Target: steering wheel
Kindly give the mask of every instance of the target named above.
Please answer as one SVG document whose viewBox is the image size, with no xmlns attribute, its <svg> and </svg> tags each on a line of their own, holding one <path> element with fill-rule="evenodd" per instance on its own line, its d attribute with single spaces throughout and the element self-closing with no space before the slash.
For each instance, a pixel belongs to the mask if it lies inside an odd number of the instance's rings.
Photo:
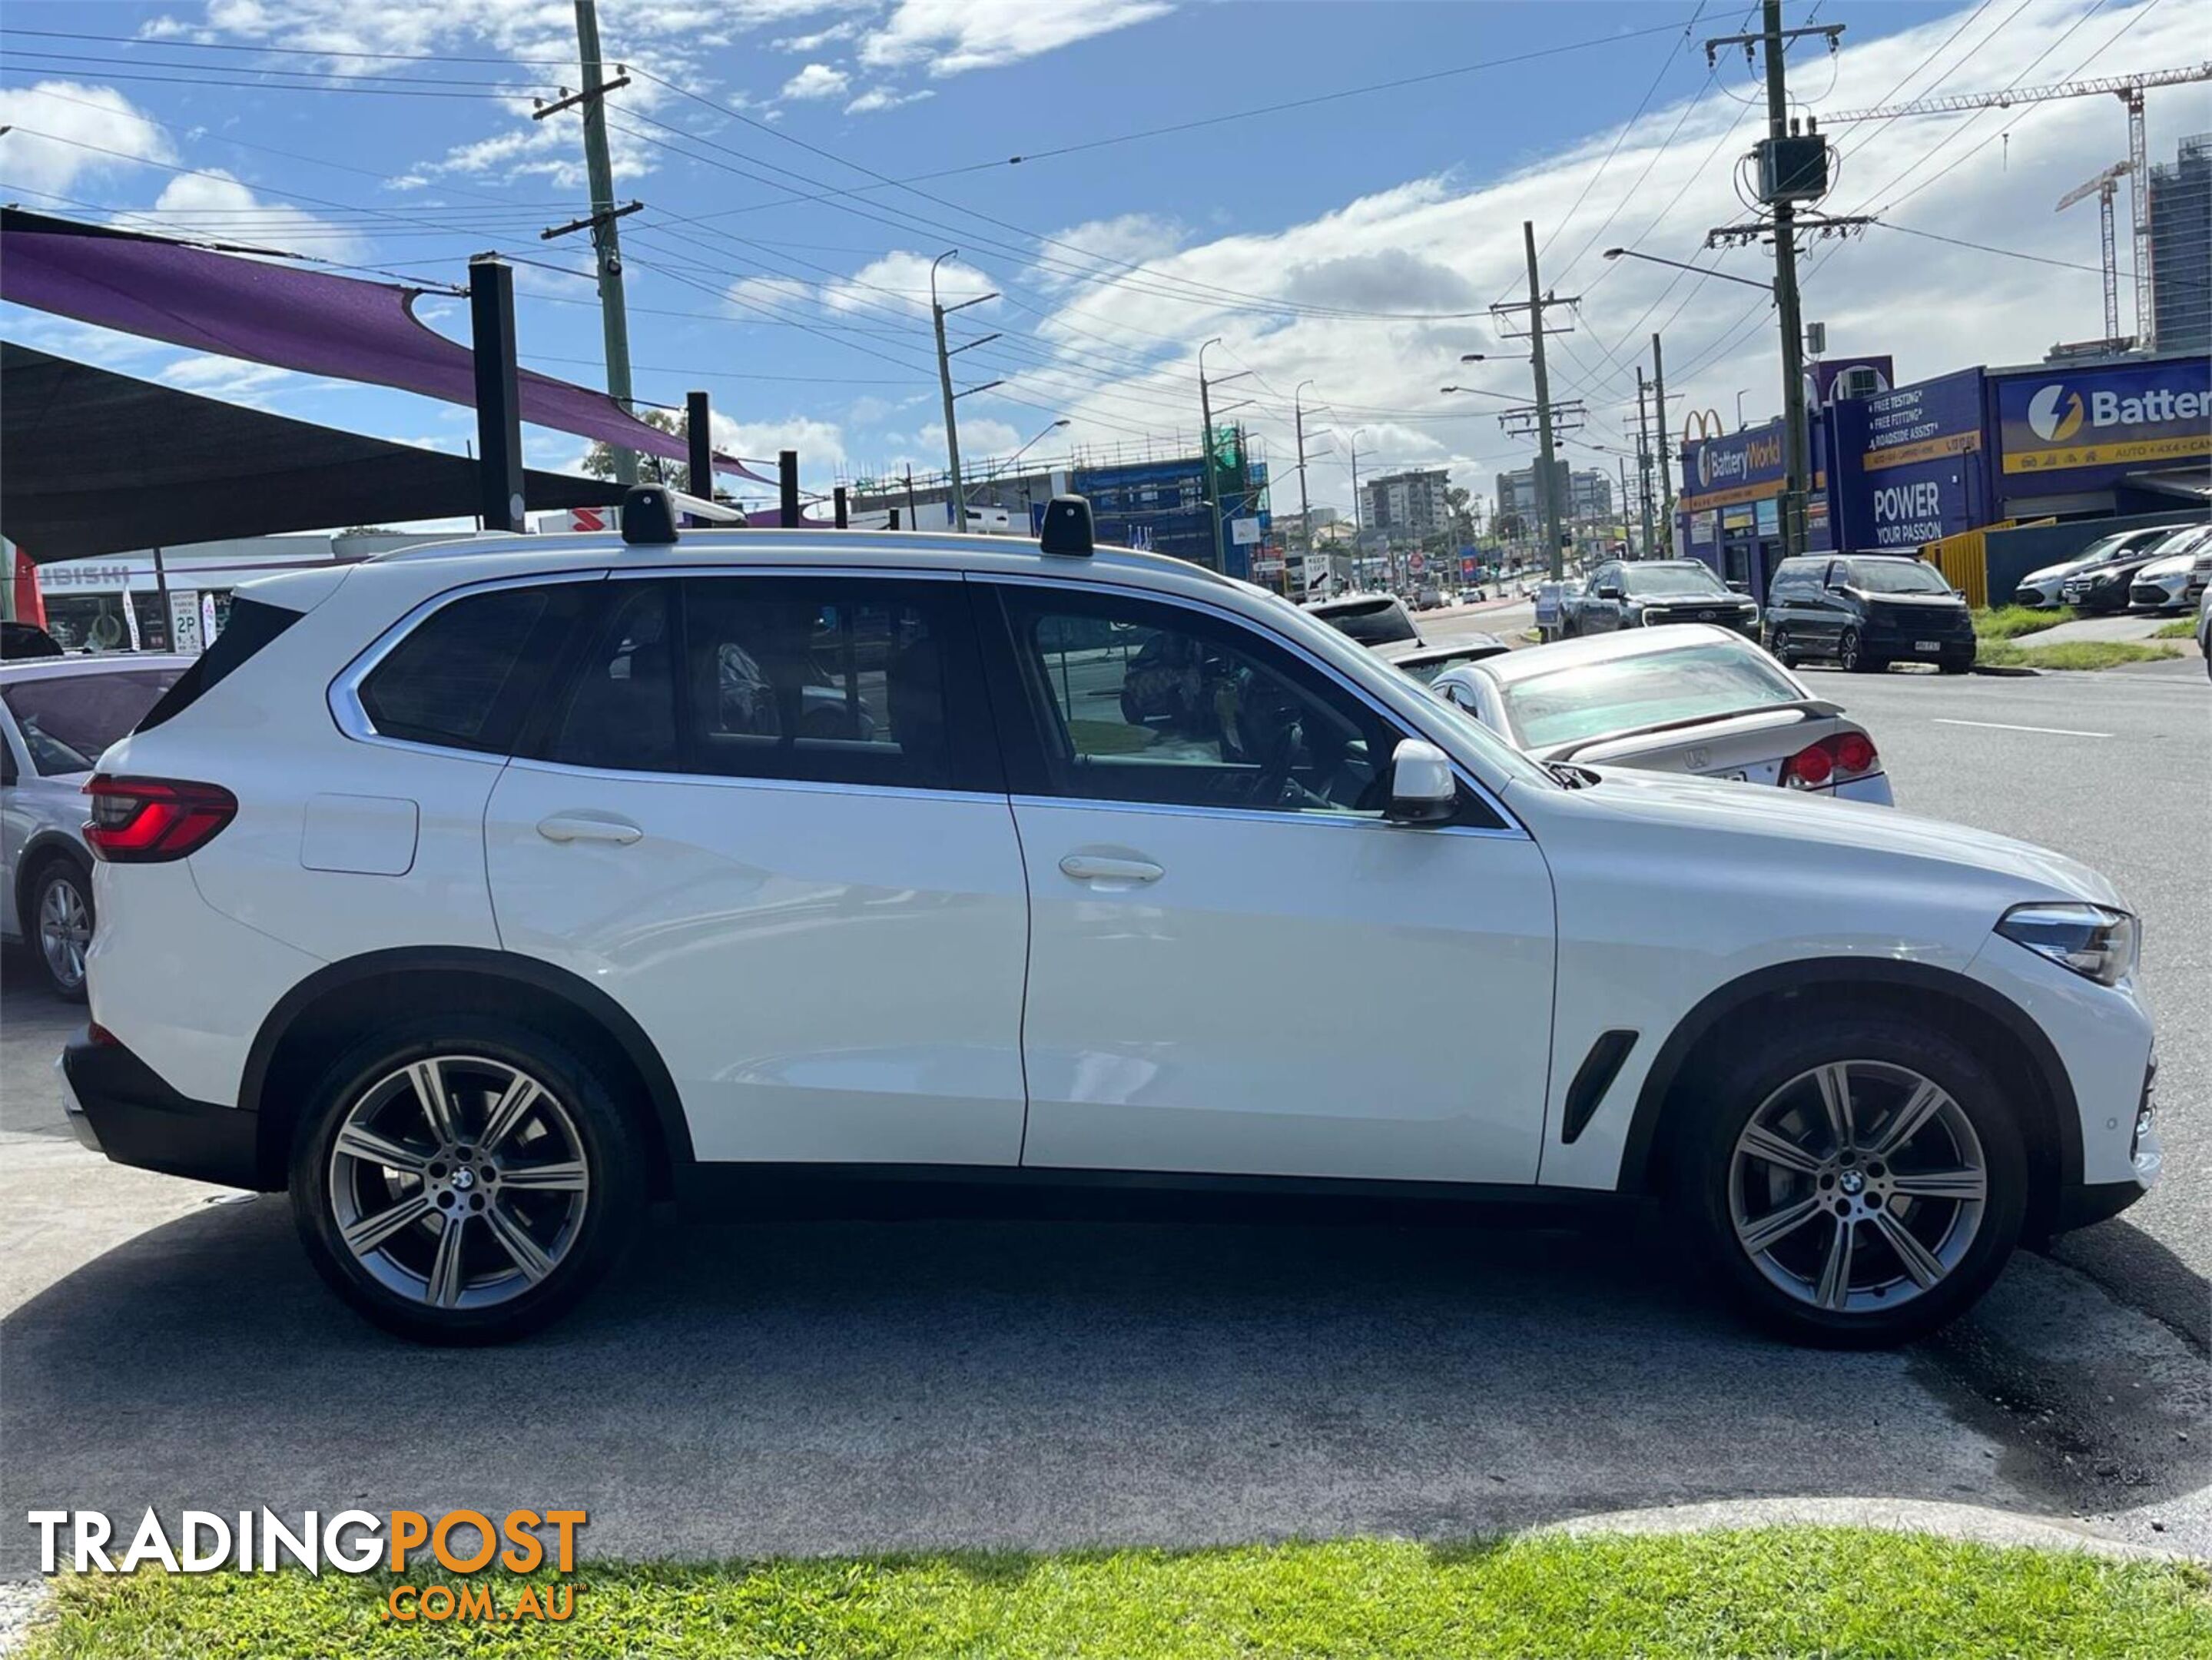
<svg viewBox="0 0 2212 1660">
<path fill-rule="evenodd" d="M 1285 724 L 1273 753 L 1261 764 L 1249 794 L 1249 804 L 1257 807 L 1328 807 L 1332 804 L 1294 780 L 1291 775 L 1304 746 L 1303 721 L 1294 718 Z"/>
</svg>

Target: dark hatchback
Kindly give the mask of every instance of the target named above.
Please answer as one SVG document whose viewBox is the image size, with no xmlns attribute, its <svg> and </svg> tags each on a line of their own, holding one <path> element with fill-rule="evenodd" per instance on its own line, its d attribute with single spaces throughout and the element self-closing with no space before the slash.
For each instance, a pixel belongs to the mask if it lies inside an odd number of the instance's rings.
<svg viewBox="0 0 2212 1660">
<path fill-rule="evenodd" d="M 1851 554 L 1785 559 L 1774 571 L 1765 616 L 1765 644 L 1788 666 L 1808 658 L 1830 658 L 1851 671 L 1879 672 L 1894 661 L 1936 662 L 1944 672 L 1965 672 L 1975 660 L 1976 642 L 1970 608 L 1935 566 L 1911 556 Z"/>
</svg>

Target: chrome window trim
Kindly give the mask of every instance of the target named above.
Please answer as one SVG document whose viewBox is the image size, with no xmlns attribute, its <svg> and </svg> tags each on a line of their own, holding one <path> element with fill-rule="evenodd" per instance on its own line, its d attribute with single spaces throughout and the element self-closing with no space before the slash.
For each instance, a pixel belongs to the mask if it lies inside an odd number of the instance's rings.
<svg viewBox="0 0 2212 1660">
<path fill-rule="evenodd" d="M 1131 813 L 1154 816 L 1216 818 L 1276 825 L 1293 824 L 1389 832 L 1395 834 L 1446 835 L 1526 842 L 1533 840 L 1520 828 L 1445 824 L 1407 825 L 1395 824 L 1378 815 L 1345 811 L 1329 812 L 1212 807 L 1176 803 L 1154 804 L 1088 797 L 1017 795 L 1007 798 L 1015 808 L 1062 809 Z"/>
<path fill-rule="evenodd" d="M 431 616 L 451 604 L 483 593 L 513 588 L 604 581 L 609 573 L 603 568 L 588 567 L 564 571 L 490 578 L 441 591 L 422 600 L 386 629 L 337 673 L 326 690 L 325 703 L 339 732 L 351 740 L 410 753 L 504 765 L 509 758 L 506 754 L 400 739 L 379 733 L 360 699 L 361 685 L 398 644 Z"/>
<path fill-rule="evenodd" d="M 1106 593 L 1158 601 L 1214 618 L 1223 618 L 1250 627 L 1340 687 L 1378 717 L 1398 727 L 1410 727 L 1425 741 L 1447 745 L 1419 722 L 1394 710 L 1305 646 L 1238 611 L 1145 587 L 1107 581 L 1081 582 L 1058 576 L 973 573 L 971 581 L 1001 582 L 1085 593 Z M 1453 773 L 1503 822 L 1497 827 L 1443 825 L 1427 828 L 1463 833 L 1533 840 L 1516 815 L 1508 811 L 1499 796 L 1455 757 Z M 1079 800 L 1099 807 L 1127 806 L 1141 811 L 1257 817 L 1272 820 L 1321 818 L 1325 815 L 1245 809 L 1228 809 L 1181 804 L 1158 806 L 1070 797 L 1015 799 L 1065 802 Z M 1371 823 L 1395 830 L 1386 822 L 1346 815 L 1344 821 L 1357 824 Z"/>
<path fill-rule="evenodd" d="M 721 579 L 807 577 L 836 581 L 843 579 L 959 581 L 966 575 L 962 569 L 937 568 L 909 569 L 891 566 L 826 564 L 764 565 L 662 565 L 623 568 L 608 571 L 610 581 L 693 578 Z"/>
</svg>

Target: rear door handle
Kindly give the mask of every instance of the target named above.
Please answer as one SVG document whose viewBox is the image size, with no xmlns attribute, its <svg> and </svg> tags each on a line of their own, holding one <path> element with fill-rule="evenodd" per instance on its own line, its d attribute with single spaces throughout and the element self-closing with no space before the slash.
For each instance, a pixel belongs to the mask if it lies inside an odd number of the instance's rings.
<svg viewBox="0 0 2212 1660">
<path fill-rule="evenodd" d="M 1060 869 L 1069 878 L 1081 881 L 1149 883 L 1164 875 L 1164 867 L 1151 861 L 1083 854 L 1071 854 L 1060 860 Z"/>
<path fill-rule="evenodd" d="M 611 816 L 602 817 L 580 814 L 553 815 L 541 820 L 536 828 L 540 836 L 550 841 L 563 843 L 582 842 L 629 845 L 642 838 L 641 828 L 628 820 Z"/>
</svg>

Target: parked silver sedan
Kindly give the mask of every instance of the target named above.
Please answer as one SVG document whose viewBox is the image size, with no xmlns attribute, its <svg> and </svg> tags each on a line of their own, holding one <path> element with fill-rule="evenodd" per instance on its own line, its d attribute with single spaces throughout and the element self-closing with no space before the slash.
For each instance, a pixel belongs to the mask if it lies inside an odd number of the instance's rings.
<svg viewBox="0 0 2212 1660">
<path fill-rule="evenodd" d="M 1817 696 L 1766 651 L 1730 630 L 1706 624 L 1682 624 L 1612 633 L 1517 650 L 1448 670 L 1429 689 L 1543 763 L 1674 771 L 1892 806 L 1892 789 L 1872 737 L 1833 702 Z"/>
<path fill-rule="evenodd" d="M 59 656 L 0 665 L 0 935 L 29 941 L 45 978 L 56 993 L 74 1001 L 84 996 L 84 954 L 91 939 L 94 916 L 89 854 L 82 836 L 88 808 L 82 789 L 104 750 L 134 727 L 195 659 L 187 656 L 131 654 L 107 657 Z"/>
</svg>

